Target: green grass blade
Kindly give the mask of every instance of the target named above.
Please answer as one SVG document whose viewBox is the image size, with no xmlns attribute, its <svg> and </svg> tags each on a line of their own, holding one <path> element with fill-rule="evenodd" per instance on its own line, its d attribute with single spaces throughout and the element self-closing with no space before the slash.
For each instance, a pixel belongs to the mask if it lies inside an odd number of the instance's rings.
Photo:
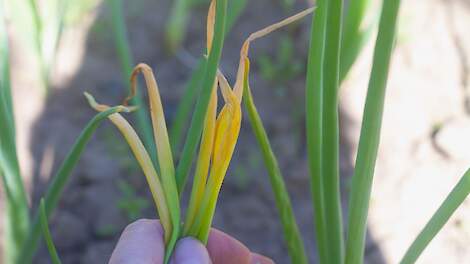
<svg viewBox="0 0 470 264">
<path fill-rule="evenodd" d="M 342 40 L 340 71 L 340 81 L 344 80 L 344 79 L 355 61 L 359 55 L 367 41 L 370 37 L 372 32 L 372 25 L 364 25 L 367 13 L 372 7 L 372 0 L 351 0 L 349 4 L 344 22 L 344 32 Z"/>
<path fill-rule="evenodd" d="M 281 0 L 281 4 L 284 10 L 289 11 L 291 11 L 296 1 L 297 0 Z"/>
<path fill-rule="evenodd" d="M 19 254 L 18 249 L 23 242 L 29 227 L 29 209 L 27 199 L 27 195 L 22 180 L 16 150 L 15 124 L 14 120 L 11 90 L 8 39 L 4 24 L 3 7 L 3 1 L 0 0 L 0 169 L 3 186 L 6 194 L 5 227 L 4 245 L 6 250 L 4 255 L 6 264 L 14 261 Z"/>
<path fill-rule="evenodd" d="M 11 85 L 10 74 L 10 64 L 9 53 L 8 38 L 7 33 L 5 28 L 5 24 L 3 12 L 3 0 L 0 0 L 0 91 L 2 98 L 2 104 L 5 104 L 7 113 L 9 113 L 7 123 L 8 121 L 8 128 L 12 129 L 11 134 L 15 136 L 15 124 L 13 119 L 14 113 L 13 109 Z"/>
<path fill-rule="evenodd" d="M 32 27 L 33 26 L 35 42 L 36 48 L 39 55 L 40 53 L 40 59 L 42 63 L 42 41 L 41 43 L 42 37 L 41 38 L 43 27 L 43 26 L 39 11 L 36 0 L 26 0 L 28 1 L 29 9 L 28 15 L 32 16 L 33 23 Z"/>
<path fill-rule="evenodd" d="M 466 172 L 432 217 L 408 249 L 400 264 L 412 264 L 416 261 L 423 251 L 442 228 L 456 210 L 464 201 L 470 192 L 470 169 Z"/>
<path fill-rule="evenodd" d="M 206 68 L 207 61 L 206 58 L 201 58 L 198 63 L 192 74 L 190 79 L 186 86 L 184 94 L 178 106 L 177 111 L 175 115 L 174 121 L 170 129 L 170 141 L 174 155 L 177 156 L 179 152 L 180 148 L 181 140 L 183 136 L 183 132 L 186 127 L 185 125 L 189 123 L 190 115 L 193 106 L 196 100 L 196 96 L 200 91 L 201 84 Z"/>
<path fill-rule="evenodd" d="M 30 45 L 30 47 L 34 53 L 34 57 L 39 67 L 39 75 L 41 82 L 41 87 L 46 95 L 49 93 L 49 79 L 47 66 L 43 54 L 42 32 L 43 26 L 38 7 L 36 1 L 32 0 L 19 0 L 17 1 L 7 1 L 8 7 L 11 12 L 12 21 L 17 31 L 21 33 L 21 39 L 26 45 Z"/>
<path fill-rule="evenodd" d="M 133 68 L 133 64 L 134 64 L 130 47 L 127 37 L 127 30 L 124 18 L 123 5 L 122 0 L 108 0 L 112 12 L 113 28 L 117 54 L 121 67 L 122 76 L 124 77 L 123 81 L 127 86 L 130 91 L 130 78 Z M 140 89 L 136 89 L 136 95 L 131 99 L 131 104 L 139 106 L 139 108 L 136 112 L 137 118 L 136 118 L 138 130 L 142 135 L 143 142 L 158 172 L 159 170 L 155 143 L 153 140 L 152 128 L 149 121 L 150 120 L 142 96 Z"/>
<path fill-rule="evenodd" d="M 51 71 L 53 68 L 56 56 L 58 45 L 63 31 L 64 25 L 64 17 L 67 12 L 67 7 L 68 9 L 70 0 L 51 0 L 43 2 L 42 7 L 42 19 L 41 23 L 42 27 L 41 42 L 41 51 L 43 59 L 43 64 L 48 86 L 49 86 L 49 80 Z"/>
<path fill-rule="evenodd" d="M 70 177 L 71 172 L 77 163 L 87 144 L 94 132 L 102 121 L 106 119 L 110 115 L 121 111 L 125 111 L 124 107 L 118 106 L 109 109 L 96 115 L 87 125 L 81 133 L 55 175 L 45 194 L 46 214 L 49 217 L 51 213 L 56 207 L 65 187 Z M 17 264 L 31 263 L 32 259 L 37 248 L 38 241 L 41 234 L 41 227 L 39 217 L 39 215 L 36 215 L 32 226 L 29 232 L 28 237 L 22 248 L 22 254 Z"/>
<path fill-rule="evenodd" d="M 181 158 L 176 171 L 176 177 L 178 189 L 180 195 L 184 188 L 187 177 L 192 164 L 197 145 L 202 134 L 203 124 L 214 82 L 218 66 L 222 51 L 225 34 L 225 26 L 227 6 L 227 0 L 218 0 L 216 7 L 216 14 L 214 35 L 212 47 L 211 51 L 208 57 L 207 65 L 202 84 L 202 91 L 198 99 L 191 123 L 186 140 L 182 153 Z"/>
<path fill-rule="evenodd" d="M 228 33 L 233 27 L 235 23 L 243 11 L 245 10 L 248 0 L 238 0 L 236 1 L 230 1 L 229 0 L 227 9 L 230 10 L 227 15 L 226 27 L 225 32 Z"/>
<path fill-rule="evenodd" d="M 14 263 L 18 255 L 20 254 L 19 249 L 22 243 L 21 238 L 25 230 L 18 229 L 18 221 L 22 220 L 17 218 L 17 214 L 15 214 L 15 206 L 11 191 L 6 184 L 6 179 L 1 167 L 0 168 L 0 176 L 4 185 L 3 191 L 4 189 L 6 207 L 4 215 L 4 233 L 2 238 L 3 240 L 3 248 L 4 252 L 3 261 L 6 263 Z"/>
<path fill-rule="evenodd" d="M 252 128 L 261 150 L 266 167 L 267 168 L 277 207 L 284 233 L 284 235 L 288 250 L 292 263 L 308 263 L 308 259 L 305 251 L 304 246 L 292 208 L 291 202 L 276 158 L 272 150 L 268 137 L 256 108 L 250 91 L 248 85 L 245 85 L 244 90 L 244 97 L 243 99 L 245 108 L 247 111 Z"/>
<path fill-rule="evenodd" d="M 367 217 L 372 183 L 380 136 L 381 125 L 385 93 L 391 56 L 395 39 L 396 28 L 398 11 L 399 11 L 400 0 L 386 0 L 383 4 L 377 39 L 374 54 L 373 65 L 371 73 L 364 111 L 360 138 L 354 174 L 352 180 L 352 184 L 349 209 L 350 210 L 349 217 L 346 263 L 351 264 L 358 264 L 363 263 L 363 259 L 367 224 Z"/>
<path fill-rule="evenodd" d="M 8 38 L 4 23 L 3 8 L 3 4 L 2 0 L 0 0 L 0 100 L 2 112 L 2 117 L 4 121 L 0 123 L 2 129 L 7 129 L 10 131 L 6 132 L 10 135 L 15 136 L 15 125 L 13 117 L 14 117 L 10 76 L 10 66 L 9 55 Z"/>
<path fill-rule="evenodd" d="M 325 219 L 323 186 L 321 166 L 322 142 L 322 119 L 323 97 L 323 65 L 325 44 L 327 0 L 319 0 L 317 3 L 317 8 L 312 21 L 310 42 L 306 82 L 306 128 L 307 148 L 311 182 L 311 187 L 314 215 L 314 220 L 316 235 L 317 247 L 320 263 L 328 263 L 327 259 Z"/>
<path fill-rule="evenodd" d="M 48 220 L 47 218 L 44 200 L 43 197 L 40 202 L 40 207 L 39 209 L 41 226 L 44 239 L 46 243 L 47 247 L 49 253 L 51 258 L 51 262 L 54 264 L 60 264 L 61 262 L 55 246 L 53 242 L 51 234 L 48 225 Z"/>
<path fill-rule="evenodd" d="M 328 262 L 332 264 L 341 264 L 344 260 L 342 214 L 340 194 L 339 175 L 339 132 L 338 109 L 339 66 L 342 22 L 342 0 L 329 0 L 327 7 L 327 20 L 326 41 L 324 62 L 323 81 L 323 108 L 322 113 L 323 117 L 322 132 L 323 141 L 322 146 L 322 163 L 321 168 L 322 172 L 324 201 L 325 219 L 327 233 L 326 240 L 328 251 Z"/>
<path fill-rule="evenodd" d="M 186 33 L 187 22 L 188 20 L 188 15 L 191 4 L 191 0 L 175 0 L 172 7 L 170 15 L 169 20 L 166 27 L 166 43 L 167 47 L 171 52 L 175 52 L 179 47 Z"/>
</svg>

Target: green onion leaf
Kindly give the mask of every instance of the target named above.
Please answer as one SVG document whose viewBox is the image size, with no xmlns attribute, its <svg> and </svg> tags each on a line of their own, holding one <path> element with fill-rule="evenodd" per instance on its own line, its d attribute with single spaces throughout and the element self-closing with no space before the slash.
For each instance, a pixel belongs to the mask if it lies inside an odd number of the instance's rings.
<svg viewBox="0 0 470 264">
<path fill-rule="evenodd" d="M 464 201 L 470 192 L 470 170 L 467 171 L 460 180 L 435 213 L 408 249 L 400 264 L 410 264 L 415 263 L 418 258 L 431 241 L 438 233 L 456 210 Z"/>
<path fill-rule="evenodd" d="M 15 124 L 14 120 L 11 91 L 10 74 L 10 67 L 8 43 L 7 33 L 5 29 L 3 11 L 3 1 L 0 0 L 0 173 L 6 195 L 5 226 L 4 230 L 6 239 L 4 244 L 5 248 L 4 259 L 6 263 L 13 263 L 17 256 L 20 255 L 19 248 L 25 239 L 29 226 L 29 210 L 27 196 L 22 180 L 16 150 Z"/>
<path fill-rule="evenodd" d="M 60 264 L 61 262 L 55 246 L 53 242 L 51 234 L 48 225 L 48 220 L 47 218 L 44 200 L 43 197 L 40 202 L 40 206 L 39 211 L 40 215 L 40 219 L 42 230 L 43 235 L 46 242 L 47 248 L 49 252 L 51 258 L 51 262 L 54 264 Z"/>
<path fill-rule="evenodd" d="M 335 264 L 342 264 L 344 260 L 342 214 L 339 179 L 339 131 L 338 108 L 339 73 L 340 51 L 342 23 L 342 0 L 329 0 L 327 6 L 326 41 L 324 57 L 323 86 L 322 135 L 323 140 L 322 147 L 322 165 L 321 165 L 324 200 L 325 226 L 327 234 L 326 238 L 326 242 L 328 250 L 328 263 Z"/>
<path fill-rule="evenodd" d="M 308 259 L 305 250 L 304 246 L 292 208 L 291 201 L 280 169 L 276 158 L 272 150 L 268 137 L 254 103 L 248 83 L 247 78 L 244 87 L 244 96 L 243 98 L 244 106 L 247 111 L 251 126 L 252 126 L 254 134 L 262 152 L 264 162 L 269 174 L 271 184 L 275 198 L 276 205 L 280 218 L 284 233 L 284 236 L 292 263 L 297 263 L 301 264 L 308 263 Z"/>
<path fill-rule="evenodd" d="M 110 115 L 119 112 L 125 112 L 127 109 L 121 106 L 111 107 L 109 110 L 97 114 L 87 125 L 81 133 L 55 175 L 45 194 L 46 216 L 50 216 L 51 212 L 55 209 L 62 194 L 66 184 L 70 178 L 71 172 L 77 163 L 87 144 L 93 134 L 101 122 L 106 119 Z M 41 230 L 39 216 L 38 213 L 35 217 L 27 238 L 21 250 L 22 254 L 19 258 L 18 264 L 27 263 L 31 263 L 33 256 L 36 251 L 39 238 L 40 238 Z"/>
<path fill-rule="evenodd" d="M 317 3 L 317 9 L 312 20 L 306 82 L 306 128 L 307 148 L 311 182 L 311 189 L 314 213 L 314 219 L 317 249 L 319 253 L 319 259 L 320 263 L 327 263 L 327 257 L 325 219 L 323 184 L 321 165 L 322 165 L 322 132 L 323 88 L 323 65 L 325 45 L 326 31 L 327 0 L 319 0 Z"/>
<path fill-rule="evenodd" d="M 380 138 L 380 135 L 385 93 L 391 56 L 395 40 L 396 26 L 400 0 L 386 0 L 383 4 L 377 39 L 374 54 L 373 65 L 371 73 L 364 111 L 360 138 L 354 173 L 352 180 L 352 185 L 350 197 L 349 216 L 346 261 L 347 264 L 358 264 L 363 263 L 363 259 L 365 244 L 365 239 L 367 224 L 367 216 L 375 165 Z"/>
</svg>

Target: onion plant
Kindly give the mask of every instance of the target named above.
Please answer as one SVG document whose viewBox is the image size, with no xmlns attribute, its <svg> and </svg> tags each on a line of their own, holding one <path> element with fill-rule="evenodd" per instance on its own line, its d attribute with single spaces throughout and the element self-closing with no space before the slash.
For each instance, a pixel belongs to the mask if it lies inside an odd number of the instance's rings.
<svg viewBox="0 0 470 264">
<path fill-rule="evenodd" d="M 39 67 L 41 83 L 40 83 L 46 95 L 50 90 L 50 74 L 54 64 L 57 47 L 63 30 L 64 22 L 64 17 L 70 1 L 62 0 L 56 0 L 44 1 L 39 9 L 38 1 L 30 0 L 20 0 L 16 1 L 7 1 L 7 7 L 11 14 L 12 19 L 25 44 L 30 46 L 32 53 L 33 51 L 35 61 Z"/>
<path fill-rule="evenodd" d="M 13 108 L 11 95 L 10 82 L 9 52 L 6 32 L 3 21 L 3 6 L 0 1 L 0 99 L 0 173 L 4 187 L 6 200 L 5 209 L 5 213 L 6 217 L 5 222 L 4 246 L 6 251 L 5 256 L 5 260 L 11 260 L 19 254 L 18 247 L 24 239 L 29 225 L 29 216 L 26 192 L 22 182 L 15 144 L 15 127 L 13 119 Z"/>
<path fill-rule="evenodd" d="M 181 101 L 178 105 L 174 118 L 169 131 L 170 141 L 175 157 L 178 158 L 178 151 L 181 146 L 182 137 L 184 136 L 185 125 L 190 121 L 190 114 L 200 90 L 202 80 L 206 68 L 207 60 L 206 56 L 199 59 L 187 84 L 185 85 L 184 94 Z M 129 42 L 127 36 L 127 29 L 124 17 L 122 0 L 108 0 L 112 12 L 113 28 L 116 46 L 116 53 L 120 63 L 123 78 L 126 82 L 130 77 L 134 62 Z M 185 30 L 189 7 L 195 4 L 193 0 L 177 0 L 174 4 L 167 27 L 167 43 L 170 50 L 175 50 L 180 46 Z M 149 151 L 150 156 L 158 171 L 158 161 L 156 157 L 155 146 L 152 137 L 151 127 L 146 120 L 148 119 L 148 112 L 143 108 L 137 111 L 137 132 L 142 135 L 144 144 Z M 237 19 L 243 11 L 248 0 L 240 0 L 238 1 L 229 1 L 228 6 L 231 11 L 227 16 L 225 27 L 225 32 L 229 32 Z M 144 106 L 142 95 L 137 91 L 133 101 L 136 105 Z"/>
<path fill-rule="evenodd" d="M 27 196 L 21 174 L 21 170 L 18 160 L 16 146 L 15 128 L 10 77 L 10 66 L 7 34 L 4 26 L 3 5 L 0 1 L 0 173 L 5 199 L 5 211 L 2 215 L 5 221 L 3 242 L 4 248 L 4 259 L 2 263 L 31 263 L 41 235 L 41 227 L 39 214 L 32 218 Z M 89 122 L 80 135 L 72 148 L 57 171 L 45 193 L 44 206 L 45 217 L 49 217 L 57 205 L 72 170 L 77 163 L 89 140 L 101 122 L 113 113 L 130 111 L 131 109 L 121 106 L 117 106 L 97 115 Z"/>
<path fill-rule="evenodd" d="M 54 263 L 61 263 L 48 231 L 47 220 L 56 206 L 72 169 L 78 160 L 92 134 L 102 120 L 109 119 L 120 131 L 133 153 L 145 176 L 163 228 L 166 248 L 165 263 L 169 260 L 176 243 L 181 237 L 192 236 L 203 242 L 207 242 L 218 199 L 239 135 L 242 118 L 242 102 L 247 113 L 266 166 L 283 230 L 285 241 L 292 263 L 308 263 L 308 259 L 281 171 L 254 101 L 249 80 L 250 67 L 249 48 L 252 42 L 315 11 L 311 28 L 306 77 L 306 129 L 307 151 L 310 173 L 314 225 L 319 262 L 337 264 L 358 264 L 364 262 L 365 239 L 369 202 L 380 137 L 380 131 L 389 67 L 394 45 L 400 0 L 383 0 L 373 59 L 349 201 L 349 211 L 347 231 L 343 223 L 340 197 L 338 95 L 340 84 L 359 52 L 367 34 L 359 30 L 368 0 L 351 0 L 347 18 L 351 24 L 343 25 L 343 0 L 317 0 L 316 6 L 248 35 L 241 48 L 238 70 L 233 86 L 227 81 L 219 66 L 227 25 L 227 0 L 211 0 L 207 18 L 207 50 L 195 83 L 200 83 L 200 90 L 193 90 L 188 96 L 198 95 L 184 145 L 181 152 L 168 131 L 158 86 L 152 68 L 145 64 L 138 64 L 130 74 L 130 94 L 122 104 L 114 107 L 97 103 L 91 94 L 85 93 L 90 106 L 99 112 L 87 125 L 58 171 L 46 193 L 38 214 L 30 222 L 27 198 L 21 178 L 16 154 L 14 125 L 9 81 L 8 54 L 5 31 L 0 27 L 1 74 L 0 107 L 0 170 L 7 199 L 7 263 L 30 263 L 42 230 Z M 406 252 L 401 263 L 414 263 L 427 246 L 470 192 L 470 169 L 451 192 Z M 144 78 L 148 93 L 153 145 L 144 145 L 136 132 L 120 112 L 131 112 L 144 105 L 132 100 L 138 91 L 137 78 L 141 73 Z M 197 152 L 197 157 L 188 208 L 183 218 L 180 198 Z M 224 103 L 218 112 L 219 93 Z M 157 160 L 152 160 L 150 151 L 155 151 Z M 175 152 L 179 152 L 179 162 L 175 163 Z M 349 45 L 346 40 L 356 42 Z M 127 106 L 130 101 L 135 106 Z"/>
<path fill-rule="evenodd" d="M 310 167 L 313 205 L 319 263 L 364 263 L 364 256 L 367 215 L 380 135 L 380 131 L 386 86 L 391 56 L 395 42 L 395 36 L 400 0 L 391 0 L 383 1 L 374 53 L 372 67 L 363 118 L 358 150 L 350 195 L 348 229 L 344 240 L 340 201 L 338 157 L 339 134 L 338 129 L 338 91 L 340 82 L 344 77 L 360 49 L 361 44 L 368 33 L 361 33 L 359 20 L 364 13 L 365 1 L 357 0 L 350 1 L 350 10 L 346 20 L 351 23 L 342 28 L 343 0 L 318 0 L 316 13 L 312 22 L 311 41 L 309 52 L 306 87 L 306 117 L 308 158 Z M 400 263 L 414 263 L 428 244 L 468 195 L 470 191 L 469 183 L 470 173 L 467 171 L 407 251 Z M 277 171 L 274 155 L 265 160 L 272 177 Z M 251 118 L 256 133 L 262 126 L 260 119 Z M 269 145 L 258 137 L 258 141 L 266 153 L 271 152 Z M 255 114 L 255 109 L 249 106 L 248 111 Z M 355 40 L 356 44 L 346 43 L 347 40 Z M 344 29 L 346 39 L 341 40 Z M 352 45 L 351 50 L 347 50 L 347 45 Z"/>
<path fill-rule="evenodd" d="M 131 148 L 146 177 L 151 192 L 165 233 L 164 238 L 167 247 L 165 261 L 169 259 L 177 239 L 183 236 L 192 236 L 206 244 L 208 237 L 220 190 L 237 141 L 241 123 L 241 104 L 244 86 L 247 82 L 249 67 L 248 51 L 251 42 L 281 27 L 305 16 L 314 10 L 309 9 L 289 18 L 250 35 L 242 46 L 240 54 L 240 62 L 236 80 L 232 88 L 222 73 L 217 70 L 225 28 L 224 21 L 224 14 L 227 7 L 227 2 L 213 0 L 209 9 L 207 23 L 207 47 L 208 55 L 207 66 L 203 81 L 203 93 L 198 101 L 188 137 L 179 166 L 186 162 L 190 165 L 192 146 L 188 145 L 200 141 L 200 146 L 188 209 L 184 223 L 181 218 L 179 199 L 180 193 L 184 190 L 185 174 L 179 178 L 175 167 L 161 100 L 157 83 L 150 67 L 144 63 L 136 66 L 131 76 L 131 95 L 125 100 L 125 104 L 135 95 L 137 87 L 136 77 L 140 72 L 144 76 L 149 96 L 150 113 L 160 169 L 159 174 L 152 163 L 147 151 L 132 126 L 120 114 L 114 114 L 108 117 L 120 131 Z M 86 94 L 90 104 L 96 111 L 106 111 L 110 106 L 97 103 L 90 94 Z M 305 256 L 304 249 L 297 231 L 297 247 L 289 250 L 302 252 L 294 255 Z M 217 97 L 219 87 L 225 104 L 217 116 Z M 297 230 L 295 223 L 291 212 L 289 216 L 290 225 Z M 198 113 L 202 113 L 203 121 L 198 124 Z M 201 132 L 195 130 L 196 125 L 203 127 Z M 202 99 L 210 100 L 205 104 L 201 104 Z M 205 89 L 209 96 L 204 98 Z M 202 107 L 207 108 L 203 111 L 198 112 Z M 189 162 L 183 158 L 188 157 Z"/>
<path fill-rule="evenodd" d="M 344 239 L 340 199 L 338 157 L 339 138 L 338 123 L 338 89 L 353 62 L 357 57 L 365 40 L 370 36 L 372 24 L 365 32 L 361 28 L 361 22 L 368 7 L 367 1 L 357 0 L 349 1 L 349 8 L 343 30 L 342 13 L 343 0 L 319 0 L 315 3 L 317 8 L 312 22 L 306 82 L 306 129 L 308 160 L 310 165 L 312 198 L 319 263 L 364 263 L 365 240 L 368 208 L 376 158 L 379 144 L 381 123 L 387 79 L 391 56 L 395 42 L 395 36 L 400 0 L 383 1 L 381 11 L 369 85 L 364 112 L 358 150 L 350 195 L 348 229 Z M 257 140 L 261 148 L 276 199 L 276 204 L 280 213 L 280 218 L 284 225 L 291 209 L 288 197 L 277 161 L 269 144 L 269 140 L 255 106 L 250 90 L 248 80 L 245 85 L 245 106 Z M 405 254 L 400 263 L 414 263 L 429 243 L 435 236 L 470 192 L 470 169 L 464 175 L 415 240 Z M 297 230 L 284 227 L 284 232 L 288 248 L 300 248 L 292 238 L 297 236 Z M 306 256 L 297 258 L 298 252 L 289 251 L 293 263 L 306 263 Z"/>
<path fill-rule="evenodd" d="M 56 60 L 56 55 L 63 32 L 67 26 L 83 16 L 93 5 L 90 1 L 74 0 L 50 0 L 46 1 L 28 0 L 17 0 L 13 1 L 3 1 L 8 14 L 13 26 L 19 34 L 19 38 L 32 54 L 31 58 L 36 65 L 38 70 L 39 81 L 38 85 L 43 91 L 45 95 L 49 95 L 51 88 L 51 76 Z"/>
<path fill-rule="evenodd" d="M 5 195 L 6 211 L 4 215 L 6 221 L 4 241 L 5 248 L 4 263 L 31 263 L 33 257 L 41 234 L 41 227 L 39 214 L 30 220 L 30 209 L 27 201 L 28 199 L 22 179 L 16 151 L 15 129 L 11 95 L 11 87 L 9 81 L 9 67 L 6 36 L 0 27 L 1 34 L 0 34 L 2 57 L 1 70 L 2 76 L 0 85 L 0 172 L 3 188 Z M 80 135 L 53 178 L 51 183 L 47 189 L 45 195 L 45 213 L 48 217 L 56 207 L 72 170 L 77 163 L 87 143 L 101 122 L 108 116 L 114 113 L 130 111 L 130 109 L 123 106 L 117 106 L 95 116 L 87 125 Z"/>
<path fill-rule="evenodd" d="M 173 122 L 170 128 L 170 142 L 174 152 L 174 154 L 177 158 L 182 142 L 186 126 L 190 121 L 191 116 L 190 115 L 196 101 L 197 97 L 200 93 L 205 70 L 207 66 L 207 57 L 202 56 L 199 60 L 195 68 L 191 74 L 190 80 L 186 83 L 183 96 L 177 108 Z M 231 12 L 228 12 L 225 25 L 225 34 L 229 33 L 238 18 L 244 10 L 248 0 L 240 0 L 238 1 L 229 1 L 227 4 L 227 8 Z M 171 15 L 167 27 L 168 32 L 173 19 L 182 19 Z"/>
</svg>

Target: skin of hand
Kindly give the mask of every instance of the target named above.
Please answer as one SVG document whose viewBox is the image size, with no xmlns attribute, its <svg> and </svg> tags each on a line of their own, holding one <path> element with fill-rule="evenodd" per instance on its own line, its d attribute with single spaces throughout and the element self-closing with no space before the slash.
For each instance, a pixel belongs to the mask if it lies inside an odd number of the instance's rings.
<svg viewBox="0 0 470 264">
<path fill-rule="evenodd" d="M 232 237 L 216 229 L 212 229 L 206 247 L 196 239 L 190 237 L 181 239 L 177 244 L 170 263 L 173 264 L 274 264 L 274 262 L 268 258 L 252 252 L 240 242 Z M 163 230 L 159 221 L 155 220 L 141 219 L 127 226 L 123 232 L 114 250 L 108 264 L 163 264 L 164 252 Z"/>
</svg>

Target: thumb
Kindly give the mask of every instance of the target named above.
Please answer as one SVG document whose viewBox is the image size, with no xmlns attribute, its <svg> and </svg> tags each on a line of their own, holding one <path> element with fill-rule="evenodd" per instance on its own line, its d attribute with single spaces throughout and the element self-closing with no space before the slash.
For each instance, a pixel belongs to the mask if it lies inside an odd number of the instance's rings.
<svg viewBox="0 0 470 264">
<path fill-rule="evenodd" d="M 180 240 L 177 244 L 173 255 L 173 259 L 172 264 L 210 264 L 212 263 L 209 256 L 208 252 L 206 248 L 202 243 L 197 240 L 193 238 L 188 237 Z"/>
</svg>

